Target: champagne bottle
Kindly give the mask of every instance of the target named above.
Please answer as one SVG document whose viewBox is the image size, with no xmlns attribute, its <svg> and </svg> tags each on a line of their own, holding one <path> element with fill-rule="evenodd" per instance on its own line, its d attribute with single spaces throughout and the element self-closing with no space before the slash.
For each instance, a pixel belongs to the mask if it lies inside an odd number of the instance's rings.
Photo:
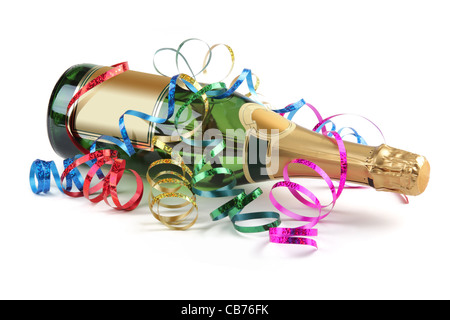
<svg viewBox="0 0 450 320">
<path fill-rule="evenodd" d="M 196 126 L 187 118 L 202 118 L 200 139 L 216 139 L 219 134 L 227 146 L 220 156 L 220 164 L 213 162 L 212 166 L 221 166 L 233 171 L 237 184 L 252 183 L 282 177 L 284 166 L 292 160 L 302 158 L 313 162 L 322 168 L 333 179 L 340 179 L 340 156 L 334 139 L 299 126 L 238 92 L 222 99 L 208 97 L 209 110 L 205 115 L 203 99 L 194 100 L 190 106 L 190 112 L 180 116 L 183 128 L 187 133 Z M 103 135 L 121 138 L 118 120 L 127 110 L 135 110 L 160 118 L 166 118 L 168 111 L 168 89 L 171 78 L 129 70 L 104 82 L 83 95 L 76 101 L 69 119 L 66 114 L 67 107 L 74 94 L 87 83 L 112 68 L 89 64 L 81 64 L 70 67 L 57 82 L 50 98 L 47 121 L 49 139 L 55 152 L 62 157 L 71 157 L 81 152 L 73 144 L 66 129 L 67 119 L 74 138 L 83 148 L 88 149 L 93 142 Z M 371 146 L 345 141 L 347 156 L 347 181 L 369 186 L 379 190 L 400 193 L 407 195 L 417 195 L 425 191 L 429 178 L 430 166 L 425 157 L 385 145 Z M 125 120 L 128 134 L 136 153 L 129 158 L 120 148 L 106 142 L 104 146 L 118 151 L 121 157 L 127 159 L 127 166 L 144 175 L 151 162 L 169 156 L 161 150 L 152 148 L 152 141 L 155 137 L 178 149 L 187 165 L 193 167 L 196 154 L 206 154 L 203 148 L 193 147 L 179 139 L 179 131 L 172 118 L 164 123 L 148 122 L 138 118 L 129 117 Z M 175 88 L 175 114 L 193 93 L 181 84 Z M 318 177 L 312 169 L 304 166 L 292 166 L 289 171 L 291 176 Z M 218 175 L 202 181 L 202 187 L 206 189 L 227 183 L 228 178 Z"/>
</svg>

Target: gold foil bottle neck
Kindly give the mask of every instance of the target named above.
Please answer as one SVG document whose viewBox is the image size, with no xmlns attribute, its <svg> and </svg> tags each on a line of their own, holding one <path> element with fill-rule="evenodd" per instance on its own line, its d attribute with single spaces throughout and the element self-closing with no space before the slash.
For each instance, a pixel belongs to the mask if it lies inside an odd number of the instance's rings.
<svg viewBox="0 0 450 320">
<path fill-rule="evenodd" d="M 382 144 L 374 150 L 373 154 L 367 160 L 367 168 L 371 177 L 373 186 L 377 190 L 401 193 L 407 195 L 419 195 L 425 190 L 428 184 L 430 173 L 430 165 L 426 158 L 423 156 Z"/>
<path fill-rule="evenodd" d="M 242 106 L 240 112 L 240 119 L 247 132 L 261 139 L 267 140 L 269 144 L 267 158 L 271 160 L 266 163 L 266 168 L 270 178 L 283 178 L 283 168 L 293 160 L 299 158 L 305 159 L 313 162 L 320 167 L 333 179 L 339 180 L 341 176 L 340 170 L 341 166 L 339 153 L 334 139 L 330 138 L 297 125 L 261 106 L 252 102 Z M 425 157 L 385 145 L 375 146 L 370 146 L 344 141 L 347 155 L 347 181 L 371 186 L 377 190 L 393 192 L 408 195 L 420 195 L 426 188 L 429 180 L 430 166 Z M 314 177 L 319 176 L 309 168 L 302 166 L 294 166 L 289 169 L 289 174 L 293 176 Z M 248 181 L 254 182 L 245 162 L 244 172 Z M 272 131 L 278 132 L 275 136 Z"/>
</svg>

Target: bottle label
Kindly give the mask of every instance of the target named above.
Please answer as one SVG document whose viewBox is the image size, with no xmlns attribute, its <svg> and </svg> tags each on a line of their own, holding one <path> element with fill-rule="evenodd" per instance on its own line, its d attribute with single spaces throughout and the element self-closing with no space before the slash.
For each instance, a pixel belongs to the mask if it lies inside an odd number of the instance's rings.
<svg viewBox="0 0 450 320">
<path fill-rule="evenodd" d="M 295 128 L 294 124 L 290 121 L 276 114 L 269 109 L 255 103 L 247 103 L 241 107 L 239 115 L 240 120 L 246 131 L 246 135 L 243 159 L 244 159 L 243 169 L 246 179 L 250 182 L 255 182 L 268 179 L 274 179 L 274 174 L 279 171 L 279 140 L 289 135 Z"/>
<path fill-rule="evenodd" d="M 96 140 L 101 134 L 121 138 L 119 119 L 127 110 L 133 110 L 145 113 L 157 117 L 168 91 L 168 85 L 171 78 L 128 70 L 94 88 L 81 97 L 74 107 L 73 132 L 84 139 Z M 135 148 L 150 150 L 155 124 L 135 117 L 125 117 L 125 125 L 130 139 Z M 110 69 L 110 67 L 94 67 L 79 84 L 80 88 L 93 79 Z"/>
</svg>

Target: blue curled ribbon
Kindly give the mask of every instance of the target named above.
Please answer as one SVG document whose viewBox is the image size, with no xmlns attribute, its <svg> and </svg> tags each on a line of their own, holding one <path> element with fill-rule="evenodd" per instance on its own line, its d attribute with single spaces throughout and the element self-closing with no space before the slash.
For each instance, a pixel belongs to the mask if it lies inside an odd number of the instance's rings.
<svg viewBox="0 0 450 320">
<path fill-rule="evenodd" d="M 195 194 L 206 197 L 222 197 L 235 195 L 237 196 L 211 213 L 211 216 L 214 221 L 229 215 L 235 229 L 241 232 L 256 232 L 267 231 L 271 227 L 276 227 L 281 223 L 280 216 L 277 212 L 270 211 L 264 212 L 241 213 L 242 209 L 261 194 L 262 190 L 258 188 L 248 195 L 246 195 L 244 189 L 233 189 L 236 185 L 236 180 L 232 171 L 223 167 L 215 168 L 201 172 L 201 170 L 206 164 L 203 156 L 194 168 L 194 175 L 192 179 L 193 185 L 192 189 Z M 188 82 L 184 81 L 186 85 L 193 93 L 190 99 L 179 109 L 175 118 L 175 126 L 178 132 L 178 119 L 187 106 L 194 100 L 204 94 L 211 98 L 218 99 L 223 99 L 232 95 L 246 80 L 250 95 L 254 101 L 262 105 L 264 105 L 256 99 L 257 94 L 253 84 L 252 73 L 250 69 L 244 69 L 236 80 L 228 90 L 223 83 L 217 83 L 206 86 L 199 90 L 195 86 Z M 229 174 L 233 176 L 232 182 L 225 186 L 211 191 L 205 191 L 194 187 L 198 182 L 213 174 Z M 210 154 L 212 158 L 224 149 L 225 145 L 223 140 L 196 140 L 183 138 L 180 134 L 181 139 L 186 143 L 193 146 L 202 146 L 200 147 L 214 146 Z M 275 221 L 261 226 L 249 227 L 243 227 L 236 224 L 239 221 L 258 219 L 271 218 L 277 219 Z M 286 107 L 290 111 L 295 111 L 290 118 L 305 104 L 303 99 L 298 102 Z M 169 109 L 174 102 L 175 86 L 173 85 L 169 87 Z M 189 65 L 185 58 L 185 62 Z"/>
<path fill-rule="evenodd" d="M 302 99 L 285 107 L 281 109 L 273 110 L 275 113 L 281 113 L 283 114 L 288 113 L 288 117 L 287 118 L 288 120 L 292 120 L 293 117 L 297 111 L 301 109 L 306 103 L 304 100 L 305 99 Z"/>
<path fill-rule="evenodd" d="M 50 183 L 51 175 L 53 175 L 55 181 L 60 191 L 63 192 L 63 189 L 60 180 L 60 176 L 56 167 L 54 161 L 45 161 L 38 159 L 36 159 L 31 166 L 29 180 L 30 178 L 30 184 L 32 191 L 36 194 L 43 193 L 47 193 L 50 189 Z M 36 178 L 37 180 L 37 186 L 36 183 Z"/>
<path fill-rule="evenodd" d="M 330 131 L 327 135 L 327 136 L 332 137 L 332 133 L 330 132 L 332 131 L 336 131 L 342 138 L 349 135 L 356 137 L 357 141 L 357 143 L 365 145 L 367 145 L 367 143 L 364 139 L 354 128 L 350 127 L 343 127 L 338 130 L 336 130 L 336 126 L 335 123 L 328 119 L 319 125 L 315 130 L 315 132 L 320 132 L 320 131 L 326 124 L 331 123 L 332 124 L 332 128 L 327 131 Z M 352 132 L 341 135 L 341 133 L 344 129 L 350 129 Z"/>
<path fill-rule="evenodd" d="M 31 164 L 29 179 L 31 188 L 34 194 L 47 193 L 50 191 L 50 184 L 52 175 L 58 188 L 62 192 L 67 191 L 71 191 L 74 183 L 79 192 L 83 190 L 84 179 L 77 168 L 72 169 L 66 176 L 66 187 L 62 186 L 59 172 L 54 161 L 46 161 L 37 159 Z M 63 163 L 64 167 L 64 170 L 77 159 L 81 157 L 81 155 L 74 156 L 76 157 L 64 159 Z M 99 179 L 103 179 L 104 175 L 100 168 L 96 173 Z M 85 163 L 91 167 L 92 167 L 96 160 L 94 159 Z"/>
<path fill-rule="evenodd" d="M 219 99 L 223 99 L 228 97 L 236 91 L 242 84 L 245 80 L 247 81 L 247 85 L 252 97 L 256 98 L 257 96 L 256 90 L 255 90 L 252 77 L 252 73 L 250 69 L 244 69 L 241 73 L 238 78 L 234 83 L 225 93 L 219 94 L 214 96 L 214 98 Z M 253 99 L 257 101 L 259 100 L 255 99 Z"/>
</svg>

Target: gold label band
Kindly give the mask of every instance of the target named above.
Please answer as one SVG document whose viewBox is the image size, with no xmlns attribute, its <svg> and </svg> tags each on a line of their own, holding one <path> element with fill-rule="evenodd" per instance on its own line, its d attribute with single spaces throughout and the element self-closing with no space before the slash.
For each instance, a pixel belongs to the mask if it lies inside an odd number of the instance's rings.
<svg viewBox="0 0 450 320">
<path fill-rule="evenodd" d="M 119 119 L 127 110 L 133 110 L 141 112 L 157 117 L 166 96 L 170 78 L 128 70 L 94 88 L 81 97 L 75 108 L 74 132 L 84 139 L 95 140 L 102 135 L 106 135 L 121 138 Z M 155 124 L 135 117 L 129 117 L 125 119 L 127 132 L 134 147 L 141 149 L 151 149 L 151 144 Z M 90 71 L 80 85 L 81 86 L 110 69 L 110 67 L 97 67 Z"/>
<path fill-rule="evenodd" d="M 252 153 L 249 146 L 249 137 L 253 136 L 268 143 L 267 149 L 267 153 L 265 156 L 265 174 L 272 179 L 274 179 L 274 175 L 278 170 L 279 165 L 278 160 L 278 152 L 276 154 L 272 154 L 273 150 L 278 151 L 278 148 L 279 140 L 287 136 L 295 129 L 295 125 L 291 122 L 282 117 L 277 115 L 272 111 L 267 108 L 255 103 L 247 103 L 242 106 L 240 110 L 239 117 L 242 124 L 246 131 L 245 143 L 243 157 L 244 162 L 243 167 L 244 174 L 248 182 L 255 183 L 249 171 L 249 167 L 252 163 L 248 163 L 248 153 Z"/>
</svg>

